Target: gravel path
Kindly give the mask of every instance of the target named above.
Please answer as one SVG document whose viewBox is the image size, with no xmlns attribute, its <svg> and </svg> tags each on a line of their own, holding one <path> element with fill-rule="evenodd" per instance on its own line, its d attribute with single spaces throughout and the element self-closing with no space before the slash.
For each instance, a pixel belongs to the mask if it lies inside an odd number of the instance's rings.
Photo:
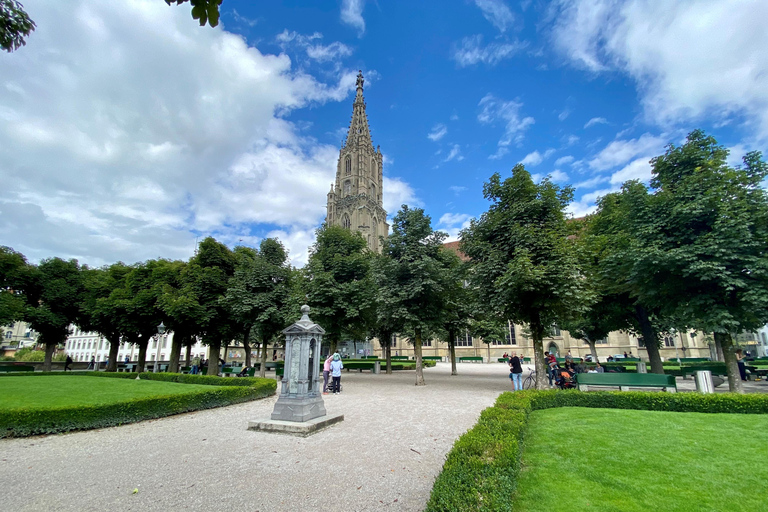
<svg viewBox="0 0 768 512">
<path fill-rule="evenodd" d="M 342 376 L 343 394 L 324 396 L 328 413 L 344 413 L 345 421 L 307 438 L 245 430 L 249 420 L 269 417 L 277 397 L 237 405 L 111 428 L 35 438 L 0 440 L 0 479 L 3 483 L 3 509 L 18 511 L 123 511 L 212 510 L 279 511 L 314 510 L 357 511 L 380 510 L 417 511 L 424 508 L 434 480 L 455 440 L 476 422 L 480 412 L 494 402 L 499 393 L 510 388 L 507 368 L 501 364 L 459 364 L 459 376 L 450 377 L 450 364 L 442 363 L 425 370 L 426 387 L 414 387 L 414 371 L 397 372 L 393 375 L 347 372 Z"/>
</svg>

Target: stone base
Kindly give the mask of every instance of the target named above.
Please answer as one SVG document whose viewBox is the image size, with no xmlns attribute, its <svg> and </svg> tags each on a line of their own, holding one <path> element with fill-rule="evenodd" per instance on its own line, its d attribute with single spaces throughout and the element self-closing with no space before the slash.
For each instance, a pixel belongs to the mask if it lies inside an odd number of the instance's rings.
<svg viewBox="0 0 768 512">
<path fill-rule="evenodd" d="M 281 433 L 306 437 L 343 420 L 344 418 L 343 414 L 335 414 L 318 417 L 308 421 L 300 422 L 267 419 L 261 420 L 250 421 L 248 425 L 248 430 L 252 430 L 277 433 Z"/>
<path fill-rule="evenodd" d="M 322 395 L 318 394 L 314 395 L 299 397 L 292 397 L 289 395 L 281 394 L 276 402 L 271 416 L 271 420 L 279 420 L 291 422 L 307 422 L 314 419 L 326 416 L 326 411 Z"/>
</svg>

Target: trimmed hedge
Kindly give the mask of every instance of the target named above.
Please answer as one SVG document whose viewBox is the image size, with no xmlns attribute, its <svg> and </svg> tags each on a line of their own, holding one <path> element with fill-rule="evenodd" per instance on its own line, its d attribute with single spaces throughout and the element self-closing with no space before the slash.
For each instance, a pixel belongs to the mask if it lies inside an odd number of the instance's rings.
<svg viewBox="0 0 768 512">
<path fill-rule="evenodd" d="M 272 379 L 251 378 L 227 379 L 218 377 L 190 376 L 179 374 L 147 374 L 141 373 L 140 379 L 212 385 L 211 390 L 174 395 L 162 395 L 102 405 L 74 406 L 41 409 L 31 409 L 23 408 L 7 410 L 0 417 L 0 437 L 19 437 L 108 427 L 168 416 L 181 413 L 229 405 L 271 396 L 276 392 L 276 381 Z M 140 374 L 132 373 L 81 372 L 85 375 L 96 375 L 109 378 L 135 378 Z M 188 381 L 178 377 L 196 377 L 209 380 Z M 61 372 L 35 373 L 35 375 L 56 374 L 62 376 Z M 245 381 L 237 384 L 227 383 L 232 380 Z"/>
<path fill-rule="evenodd" d="M 524 440 L 530 413 L 535 410 L 559 407 L 586 407 L 681 412 L 768 414 L 768 396 L 762 395 L 625 392 L 550 391 L 505 392 L 500 395 L 494 406 L 484 410 L 475 426 L 457 440 L 447 457 L 442 471 L 435 481 L 425 512 L 486 511 L 510 510 L 513 495 L 516 489 Z"/>
</svg>

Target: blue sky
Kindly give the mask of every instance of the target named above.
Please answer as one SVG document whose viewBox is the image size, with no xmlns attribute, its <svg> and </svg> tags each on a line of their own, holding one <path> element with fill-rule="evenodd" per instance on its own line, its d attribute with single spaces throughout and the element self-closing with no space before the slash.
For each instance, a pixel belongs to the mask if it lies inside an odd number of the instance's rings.
<svg viewBox="0 0 768 512">
<path fill-rule="evenodd" d="M 424 207 L 436 226 L 455 237 L 462 226 L 487 208 L 481 186 L 495 171 L 504 176 L 521 161 L 537 180 L 549 174 L 555 182 L 576 186 L 572 215 L 588 214 L 598 196 L 617 189 L 625 179 L 649 179 L 648 160 L 695 128 L 703 128 L 732 150 L 735 164 L 748 149 L 765 151 L 768 140 L 768 38 L 761 21 L 768 18 L 768 1 L 636 0 L 505 1 L 501 0 L 266 2 L 223 0 L 221 26 L 200 28 L 190 17 L 188 6 L 170 7 L 158 0 L 116 2 L 27 0 L 24 5 L 39 27 L 24 48 L 0 58 L 0 178 L 5 192 L 0 200 L 0 244 L 13 246 L 34 261 L 50 256 L 73 257 L 92 265 L 160 257 L 188 259 L 198 236 L 212 235 L 229 244 L 257 245 L 264 236 L 277 236 L 288 246 L 294 263 L 301 266 L 325 213 L 325 195 L 334 176 L 339 145 L 351 117 L 355 75 L 360 68 L 366 77 L 365 97 L 373 139 L 385 155 L 385 206 L 392 216 L 402 203 Z"/>
</svg>

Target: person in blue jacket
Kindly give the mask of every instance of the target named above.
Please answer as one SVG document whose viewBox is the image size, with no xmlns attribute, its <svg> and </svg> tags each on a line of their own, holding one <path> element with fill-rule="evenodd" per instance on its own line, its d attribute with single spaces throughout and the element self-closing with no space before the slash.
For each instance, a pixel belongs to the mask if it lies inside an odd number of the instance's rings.
<svg viewBox="0 0 768 512">
<path fill-rule="evenodd" d="M 333 359 L 330 366 L 332 379 L 332 392 L 336 394 L 340 393 L 340 387 L 341 371 L 343 368 L 343 364 L 340 355 L 334 352 Z"/>
</svg>

